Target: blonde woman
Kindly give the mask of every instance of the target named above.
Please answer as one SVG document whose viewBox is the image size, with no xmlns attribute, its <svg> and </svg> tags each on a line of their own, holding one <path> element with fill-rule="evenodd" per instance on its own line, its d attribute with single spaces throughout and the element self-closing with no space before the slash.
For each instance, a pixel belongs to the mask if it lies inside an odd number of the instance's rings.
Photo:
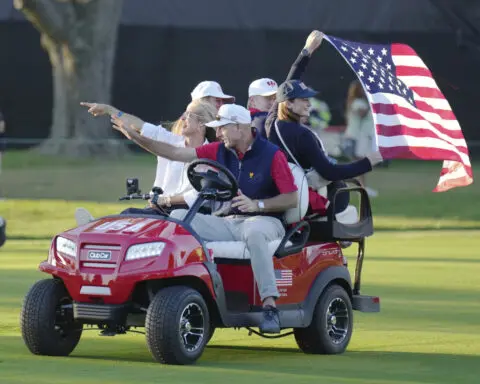
<svg viewBox="0 0 480 384">
<path fill-rule="evenodd" d="M 114 128 L 127 127 L 135 129 L 140 134 L 153 140 L 168 143 L 179 147 L 196 148 L 202 145 L 216 140 L 216 134 L 214 129 L 206 127 L 205 123 L 215 120 L 216 108 L 206 101 L 196 99 L 189 104 L 181 118 L 181 123 L 175 124 L 182 129 L 179 133 L 173 133 L 162 127 L 147 123 L 135 116 L 124 113 L 109 105 L 92 103 L 80 103 L 84 106 L 88 107 L 91 114 L 97 116 L 109 114 Z M 155 180 L 153 186 L 162 188 L 164 194 L 158 198 L 158 204 L 163 207 L 190 207 L 197 197 L 197 193 L 190 184 L 185 171 L 189 164 L 169 160 L 162 157 L 157 157 L 157 168 Z M 121 212 L 127 214 L 155 214 L 160 213 L 156 207 L 152 207 L 143 209 L 131 208 Z M 79 216 L 89 217 L 88 222 L 92 219 L 91 214 L 84 213 L 76 215 L 78 221 Z"/>
</svg>

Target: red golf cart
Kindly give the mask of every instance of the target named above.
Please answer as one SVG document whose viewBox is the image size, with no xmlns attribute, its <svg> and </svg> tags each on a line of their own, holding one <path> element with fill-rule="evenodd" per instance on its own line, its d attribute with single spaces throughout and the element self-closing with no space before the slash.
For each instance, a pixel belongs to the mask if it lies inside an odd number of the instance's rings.
<svg viewBox="0 0 480 384">
<path fill-rule="evenodd" d="M 277 301 L 283 333 L 274 336 L 264 335 L 256 330 L 262 318 L 261 303 L 250 264 L 250 255 L 243 242 L 211 242 L 202 240 L 190 226 L 192 218 L 206 201 L 227 201 L 237 194 L 237 183 L 233 175 L 220 164 L 207 160 L 197 160 L 190 165 L 187 172 L 191 183 L 199 192 L 199 197 L 181 222 L 167 216 L 116 215 L 103 217 L 53 237 L 47 260 L 40 264 L 39 269 L 52 277 L 33 284 L 25 298 L 21 314 L 21 329 L 24 341 L 31 352 L 38 355 L 67 356 L 74 350 L 84 330 L 99 328 L 102 335 L 117 335 L 145 327 L 147 345 L 156 361 L 169 364 L 192 364 L 199 358 L 216 328 L 244 328 L 262 337 L 280 337 L 293 334 L 300 349 L 307 353 L 337 354 L 345 351 L 353 331 L 353 311 L 379 312 L 379 297 L 360 295 L 360 281 L 364 252 L 365 238 L 374 232 L 369 198 L 359 185 L 339 191 L 359 192 L 361 196 L 359 216 L 349 223 L 340 222 L 335 214 L 321 219 L 303 220 L 308 204 L 308 188 L 303 171 L 291 164 L 299 192 L 299 206 L 285 214 L 286 236 L 268 244 L 274 255 L 274 265 L 280 297 Z M 358 255 L 353 285 L 339 241 L 347 240 L 358 244 Z M 128 197 L 149 197 L 137 194 Z"/>
</svg>

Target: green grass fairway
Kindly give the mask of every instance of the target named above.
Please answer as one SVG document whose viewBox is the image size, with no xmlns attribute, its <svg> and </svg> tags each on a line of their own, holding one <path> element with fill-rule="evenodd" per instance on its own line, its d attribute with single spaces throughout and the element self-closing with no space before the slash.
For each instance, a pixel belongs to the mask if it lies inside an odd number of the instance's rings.
<svg viewBox="0 0 480 384">
<path fill-rule="evenodd" d="M 356 314 L 353 338 L 346 354 L 339 356 L 317 356 L 305 355 L 298 350 L 292 337 L 270 341 L 248 336 L 246 331 L 218 330 L 203 356 L 194 367 L 162 366 L 153 362 L 147 349 L 143 335 L 132 335 L 107 338 L 98 336 L 96 331 L 86 332 L 74 353 L 69 358 L 52 358 L 31 355 L 23 344 L 18 327 L 21 302 L 30 285 L 45 276 L 36 271 L 37 264 L 46 257 L 49 240 L 9 240 L 0 251 L 0 384 L 19 383 L 103 383 L 225 383 L 265 382 L 278 384 L 323 382 L 337 383 L 478 383 L 480 356 L 480 287 L 478 283 L 480 264 L 476 250 L 480 247 L 480 231 L 406 231 L 402 232 L 379 232 L 367 242 L 367 260 L 364 266 L 364 293 L 381 295 L 382 311 L 378 314 Z M 347 252 L 352 267 L 354 263 L 353 249 Z"/>
<path fill-rule="evenodd" d="M 0 187 L 8 199 L 0 202 L 0 215 L 7 219 L 9 240 L 0 250 L 0 384 L 43 384 L 204 383 L 213 384 L 256 383 L 295 384 L 299 383 L 396 384 L 428 383 L 433 384 L 480 384 L 480 210 L 478 206 L 479 184 L 439 194 L 430 193 L 439 177 L 440 163 L 394 162 L 389 169 L 377 169 L 368 178 L 370 186 L 380 190 L 380 196 L 372 201 L 376 234 L 368 239 L 363 274 L 363 293 L 381 296 L 381 312 L 377 314 L 355 313 L 353 338 L 346 353 L 338 356 L 305 355 L 297 348 L 292 336 L 276 340 L 263 340 L 242 330 L 218 330 L 201 359 L 193 367 L 163 366 L 154 362 L 149 354 L 143 335 L 133 334 L 110 338 L 98 336 L 96 331 L 86 331 L 76 350 L 67 358 L 33 356 L 26 348 L 19 332 L 19 315 L 23 297 L 34 282 L 47 277 L 37 271 L 38 263 L 46 258 L 51 238 L 56 233 L 75 226 L 73 215 L 76 206 L 85 206 L 96 216 L 116 213 L 133 204 L 115 202 L 124 191 L 124 177 L 139 176 L 142 189 L 146 191 L 154 178 L 155 162 L 152 156 L 132 156 L 118 161 L 57 159 L 18 152 L 7 152 Z M 354 247 L 345 250 L 352 269 L 355 265 Z"/>
<path fill-rule="evenodd" d="M 155 157 L 149 154 L 129 155 L 119 161 L 90 158 L 80 160 L 43 156 L 27 151 L 9 151 L 4 156 L 2 173 L 0 177 L 0 192 L 8 199 L 53 199 L 76 200 L 111 203 L 115 202 L 125 192 L 125 178 L 138 176 L 141 188 L 145 193 L 150 188 L 154 179 L 156 163 Z M 403 219 L 411 217 L 423 220 L 423 225 L 417 220 L 417 226 L 434 228 L 443 227 L 458 228 L 458 225 L 480 228 L 480 209 L 474 209 L 480 194 L 480 184 L 476 183 L 466 188 L 459 188 L 443 193 L 432 193 L 440 174 L 441 162 L 411 161 L 395 160 L 388 169 L 375 169 L 367 178 L 368 184 L 379 190 L 380 196 L 372 201 L 376 217 L 383 216 L 395 217 L 404 221 L 392 223 L 394 228 L 410 228 Z M 0 201 L 0 214 L 4 212 Z M 438 224 L 432 225 L 432 218 Z M 472 164 L 475 173 L 476 164 Z"/>
</svg>

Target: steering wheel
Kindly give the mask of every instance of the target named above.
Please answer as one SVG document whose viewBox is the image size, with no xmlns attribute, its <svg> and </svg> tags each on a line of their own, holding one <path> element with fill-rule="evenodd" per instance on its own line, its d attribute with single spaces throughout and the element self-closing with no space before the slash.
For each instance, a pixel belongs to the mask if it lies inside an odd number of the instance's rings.
<svg viewBox="0 0 480 384">
<path fill-rule="evenodd" d="M 214 190 L 214 196 L 215 200 L 222 202 L 231 200 L 235 196 L 237 195 L 238 187 L 238 183 L 235 177 L 226 167 L 215 161 L 206 159 L 199 159 L 192 162 L 187 169 L 187 176 L 192 186 L 199 192 L 207 188 Z M 199 171 L 195 169 L 202 165 L 215 168 L 216 170 L 209 169 L 205 171 Z"/>
</svg>

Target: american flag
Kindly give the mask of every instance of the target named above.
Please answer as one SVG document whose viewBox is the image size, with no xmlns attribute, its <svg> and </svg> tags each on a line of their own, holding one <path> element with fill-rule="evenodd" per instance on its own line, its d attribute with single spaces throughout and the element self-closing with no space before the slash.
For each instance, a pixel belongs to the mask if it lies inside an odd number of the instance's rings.
<svg viewBox="0 0 480 384">
<path fill-rule="evenodd" d="M 384 159 L 399 158 L 429 160 L 444 160 L 440 178 L 434 192 L 441 192 L 455 187 L 468 185 L 474 182 L 468 149 L 459 124 L 448 102 L 438 87 L 429 69 L 410 46 L 402 44 L 383 45 L 359 43 L 325 35 L 325 39 L 330 42 L 354 70 L 364 89 L 371 107 L 374 121 L 376 125 L 376 143 Z"/>
<path fill-rule="evenodd" d="M 293 274 L 292 270 L 285 270 L 281 269 L 283 270 L 275 270 L 275 273 L 276 283 L 278 287 L 285 287 L 292 286 L 293 284 Z"/>
</svg>

